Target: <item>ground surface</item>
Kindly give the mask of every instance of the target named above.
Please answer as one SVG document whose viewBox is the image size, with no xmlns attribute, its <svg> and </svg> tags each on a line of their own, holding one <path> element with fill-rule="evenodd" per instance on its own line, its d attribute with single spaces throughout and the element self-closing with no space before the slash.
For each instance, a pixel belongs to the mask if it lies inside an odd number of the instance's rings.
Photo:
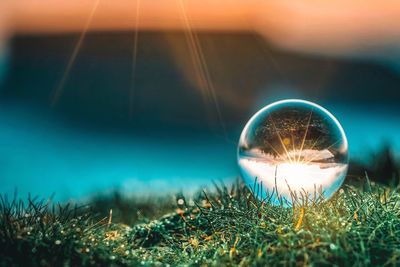
<svg viewBox="0 0 400 267">
<path fill-rule="evenodd" d="M 89 206 L 56 205 L 35 199 L 27 201 L 13 201 L 2 196 L 0 207 L 0 266 L 27 266 L 126 265 L 130 266 L 141 265 L 159 266 L 166 265 L 237 265 L 246 266 L 283 265 L 287 266 L 318 265 L 345 265 L 349 266 L 400 265 L 400 189 L 383 187 L 372 184 L 366 179 L 361 189 L 345 186 L 330 201 L 306 206 L 298 204 L 293 209 L 268 205 L 268 200 L 260 201 L 243 185 L 239 183 L 228 187 L 220 186 L 212 192 L 202 193 L 192 199 L 186 199 L 182 196 L 148 199 L 125 198 L 117 195 L 95 198 Z"/>
</svg>

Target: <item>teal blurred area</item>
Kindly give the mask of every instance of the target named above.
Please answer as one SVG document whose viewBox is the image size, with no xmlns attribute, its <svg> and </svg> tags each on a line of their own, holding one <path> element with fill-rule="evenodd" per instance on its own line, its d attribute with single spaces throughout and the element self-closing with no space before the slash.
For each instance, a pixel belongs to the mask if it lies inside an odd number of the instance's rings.
<svg viewBox="0 0 400 267">
<path fill-rule="evenodd" d="M 181 191 L 192 192 L 202 185 L 210 184 L 211 180 L 227 180 L 236 176 L 236 164 L 235 160 L 236 146 L 226 143 L 219 137 L 202 134 L 180 132 L 172 134 L 164 130 L 153 133 L 104 133 L 86 130 L 72 129 L 45 114 L 20 107 L 1 106 L 0 111 L 0 137 L 1 151 L 0 156 L 2 191 L 13 192 L 16 187 L 19 193 L 25 195 L 29 193 L 49 196 L 56 192 L 56 197 L 63 200 L 71 198 L 84 197 L 92 193 L 117 190 L 128 193 L 161 193 Z"/>
<path fill-rule="evenodd" d="M 142 32 L 140 36 L 136 66 L 132 66 L 133 37 L 132 33 L 94 33 L 87 36 L 62 89 L 62 94 L 55 106 L 51 104 L 55 89 L 59 87 L 72 52 L 78 39 L 77 35 L 17 36 L 11 41 L 10 60 L 4 68 L 9 69 L 0 84 L 0 192 L 12 193 L 16 187 L 21 195 L 31 194 L 44 196 L 54 194 L 61 200 L 86 197 L 91 194 L 118 189 L 126 193 L 151 194 L 180 191 L 192 192 L 204 185 L 212 186 L 212 181 L 232 181 L 239 175 L 236 160 L 236 145 L 243 126 L 256 111 L 274 101 L 287 98 L 299 98 L 313 101 L 325 107 L 339 119 L 349 139 L 350 157 L 354 160 L 369 162 L 371 156 L 385 144 L 389 144 L 395 155 L 400 158 L 400 89 L 400 74 L 393 69 L 384 65 L 366 61 L 358 61 L 302 55 L 279 50 L 252 34 L 222 34 L 198 33 L 211 83 L 205 90 L 196 77 L 196 67 L 191 60 L 184 33 L 175 32 L 167 33 Z M 212 88 L 215 99 L 209 96 Z"/>
</svg>

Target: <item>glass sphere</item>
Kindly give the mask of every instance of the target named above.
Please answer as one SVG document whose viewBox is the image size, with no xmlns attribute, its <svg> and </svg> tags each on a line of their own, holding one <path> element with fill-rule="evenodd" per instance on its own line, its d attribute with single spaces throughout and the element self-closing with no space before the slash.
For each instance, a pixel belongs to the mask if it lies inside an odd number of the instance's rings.
<svg viewBox="0 0 400 267">
<path fill-rule="evenodd" d="M 343 129 L 338 121 L 329 111 L 314 103 L 302 100 L 285 100 L 276 102 L 265 107 L 255 114 L 246 125 L 241 135 L 238 147 L 238 162 L 243 178 L 246 183 L 260 199 L 266 199 L 275 205 L 291 206 L 295 203 L 306 204 L 324 199 L 329 199 L 341 186 L 345 178 L 348 167 L 348 143 Z"/>
</svg>

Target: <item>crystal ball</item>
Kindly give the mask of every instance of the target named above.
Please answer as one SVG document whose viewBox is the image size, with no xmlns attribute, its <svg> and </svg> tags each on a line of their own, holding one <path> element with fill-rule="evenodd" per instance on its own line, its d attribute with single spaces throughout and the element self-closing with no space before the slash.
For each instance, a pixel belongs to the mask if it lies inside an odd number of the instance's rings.
<svg viewBox="0 0 400 267">
<path fill-rule="evenodd" d="M 348 167 L 348 142 L 344 131 L 338 120 L 326 109 L 314 103 L 308 101 L 291 99 L 276 102 L 269 105 L 260 110 L 248 121 L 241 134 L 238 149 L 238 163 L 244 181 L 258 198 L 266 200 L 275 205 L 291 206 L 296 204 L 305 205 L 322 201 L 330 198 L 341 186 L 345 178 Z"/>
</svg>

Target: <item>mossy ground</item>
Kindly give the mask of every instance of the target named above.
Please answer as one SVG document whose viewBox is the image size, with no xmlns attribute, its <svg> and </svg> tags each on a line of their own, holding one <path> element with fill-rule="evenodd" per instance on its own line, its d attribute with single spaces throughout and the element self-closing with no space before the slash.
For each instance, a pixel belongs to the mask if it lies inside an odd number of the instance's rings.
<svg viewBox="0 0 400 267">
<path fill-rule="evenodd" d="M 192 199 L 187 199 L 183 196 L 149 199 L 125 198 L 119 195 L 97 198 L 87 206 L 56 205 L 35 199 L 26 201 L 8 200 L 2 196 L 0 207 L 0 266 L 42 266 L 123 265 L 133 266 L 140 265 L 160 266 L 165 265 L 231 265 L 254 266 L 277 265 L 293 266 L 314 265 L 362 266 L 385 265 L 393 266 L 400 265 L 400 189 L 375 185 L 366 180 L 362 189 L 346 185 L 329 201 L 304 206 L 300 205 L 290 208 L 269 205 L 268 201 L 259 201 L 249 189 L 239 182 L 229 187 L 221 186 L 206 194 L 202 192 Z"/>
</svg>

